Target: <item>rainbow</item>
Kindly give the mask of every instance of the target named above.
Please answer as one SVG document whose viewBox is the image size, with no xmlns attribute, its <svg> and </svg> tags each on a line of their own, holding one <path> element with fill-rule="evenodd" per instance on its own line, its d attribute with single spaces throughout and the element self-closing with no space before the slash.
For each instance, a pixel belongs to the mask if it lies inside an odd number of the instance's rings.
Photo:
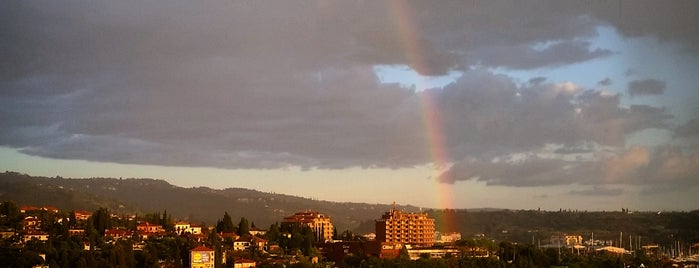
<svg viewBox="0 0 699 268">
<path fill-rule="evenodd" d="M 422 79 L 419 85 L 415 85 L 417 89 L 423 89 L 420 96 L 421 97 L 422 119 L 426 131 L 432 163 L 435 165 L 433 179 L 448 174 L 444 172 L 449 166 L 451 162 L 449 155 L 446 149 L 440 113 L 434 99 L 433 91 L 425 90 L 431 88 L 428 80 Z M 424 51 L 421 40 L 418 35 L 419 30 L 414 22 L 414 17 L 410 5 L 404 0 L 389 0 L 391 16 L 398 31 L 403 47 L 403 51 L 409 64 L 414 70 L 421 71 L 428 70 L 429 68 L 423 52 Z M 439 208 L 446 209 L 455 208 L 452 185 L 445 183 L 441 183 L 435 180 L 436 196 L 438 200 Z M 436 226 L 437 230 L 446 231 L 456 231 L 456 224 L 453 213 L 447 213 L 445 212 L 441 219 L 442 226 Z"/>
</svg>

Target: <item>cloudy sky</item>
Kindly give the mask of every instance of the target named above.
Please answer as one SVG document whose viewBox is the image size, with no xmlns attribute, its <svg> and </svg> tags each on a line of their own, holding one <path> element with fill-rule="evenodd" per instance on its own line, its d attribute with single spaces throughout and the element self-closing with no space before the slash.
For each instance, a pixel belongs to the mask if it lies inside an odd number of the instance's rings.
<svg viewBox="0 0 699 268">
<path fill-rule="evenodd" d="M 410 204 L 423 207 L 621 210 L 690 210 L 699 208 L 699 41 L 699 1 L 483 1 L 306 1 L 1 1 L 0 12 L 0 169 L 45 176 L 82 177 L 147 177 L 163 179 L 180 186 L 241 187 L 326 200 Z"/>
</svg>

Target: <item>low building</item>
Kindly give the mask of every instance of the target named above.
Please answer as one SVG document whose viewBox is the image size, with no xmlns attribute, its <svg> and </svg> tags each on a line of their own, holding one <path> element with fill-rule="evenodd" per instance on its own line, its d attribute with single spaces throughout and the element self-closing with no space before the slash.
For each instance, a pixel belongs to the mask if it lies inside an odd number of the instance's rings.
<svg viewBox="0 0 699 268">
<path fill-rule="evenodd" d="M 76 210 L 72 212 L 75 216 L 76 220 L 85 220 L 89 219 L 89 218 L 92 214 L 91 212 L 84 210 Z"/>
<path fill-rule="evenodd" d="M 25 242 L 25 243 L 34 239 L 41 241 L 48 241 L 49 237 L 49 234 L 42 232 L 34 231 L 30 231 L 23 236 L 23 242 Z"/>
<path fill-rule="evenodd" d="M 462 239 L 461 233 L 457 232 L 443 233 L 439 232 L 435 232 L 435 242 L 438 243 L 451 244 Z"/>
<path fill-rule="evenodd" d="M 414 249 L 407 249 L 408 254 L 411 260 L 416 260 L 422 258 L 443 258 L 450 254 L 454 256 L 458 256 L 461 252 L 455 248 L 418 248 Z"/>
<path fill-rule="evenodd" d="M 583 239 L 581 235 L 564 235 L 563 237 L 566 246 L 570 247 L 583 244 Z"/>
<path fill-rule="evenodd" d="M 85 231 L 84 229 L 69 229 L 68 232 L 70 236 L 77 236 L 82 235 L 86 232 Z"/>
<path fill-rule="evenodd" d="M 23 223 L 24 230 L 30 230 L 39 229 L 41 226 L 41 220 L 37 219 L 39 218 L 35 216 L 28 216 L 24 218 Z"/>
<path fill-rule="evenodd" d="M 14 229 L 2 229 L 4 230 L 0 230 L 0 239 L 5 239 L 10 238 L 16 235 L 16 231 L 15 233 Z"/>
<path fill-rule="evenodd" d="M 252 228 L 249 228 L 249 233 L 254 236 L 264 236 L 266 234 L 266 230 L 254 227 L 250 227 Z"/>
<path fill-rule="evenodd" d="M 234 261 L 233 267 L 236 268 L 245 268 L 256 267 L 256 263 L 254 260 L 248 259 L 238 259 Z"/>
<path fill-rule="evenodd" d="M 239 251 L 240 250 L 247 250 L 253 247 L 254 247 L 261 250 L 265 248 L 267 244 L 267 240 L 255 236 L 247 235 L 245 236 L 240 237 L 234 241 L 233 246 L 233 250 Z"/>
<path fill-rule="evenodd" d="M 114 240 L 125 239 L 131 238 L 133 235 L 133 231 L 119 228 L 114 228 L 106 230 L 104 236 L 108 238 L 110 238 Z"/>
<path fill-rule="evenodd" d="M 363 238 L 369 241 L 377 240 L 376 239 L 376 234 L 374 233 L 370 233 L 362 235 Z"/>
<path fill-rule="evenodd" d="M 138 231 L 142 234 L 155 234 L 159 233 L 164 232 L 162 225 L 158 225 L 152 224 L 146 222 L 146 223 L 139 224 L 137 227 L 137 231 Z"/>
<path fill-rule="evenodd" d="M 198 246 L 190 251 L 190 267 L 195 268 L 213 268 L 215 264 L 215 259 L 214 250 L 204 246 Z"/>
<path fill-rule="evenodd" d="M 39 207 L 31 206 L 21 206 L 19 209 L 21 213 L 26 213 L 30 211 L 36 211 L 41 209 Z"/>
<path fill-rule="evenodd" d="M 191 224 L 188 232 L 195 235 L 202 234 L 202 227 L 201 225 Z"/>
<path fill-rule="evenodd" d="M 605 252 L 615 254 L 623 254 L 627 252 L 624 248 L 615 247 L 611 246 L 607 246 L 605 247 L 604 247 L 596 249 L 597 252 Z"/>
<path fill-rule="evenodd" d="M 179 234 L 187 232 L 189 232 L 190 226 L 191 225 L 187 222 L 178 222 L 174 224 L 174 228 L 175 232 Z"/>
</svg>

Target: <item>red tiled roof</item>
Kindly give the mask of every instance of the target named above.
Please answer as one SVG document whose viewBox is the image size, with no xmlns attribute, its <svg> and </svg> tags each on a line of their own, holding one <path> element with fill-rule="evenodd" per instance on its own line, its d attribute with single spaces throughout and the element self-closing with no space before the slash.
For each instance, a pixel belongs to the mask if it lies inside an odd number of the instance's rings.
<svg viewBox="0 0 699 268">
<path fill-rule="evenodd" d="M 211 249 L 205 246 L 201 245 L 199 246 L 198 246 L 191 250 L 192 251 L 213 251 L 213 249 Z"/>
<path fill-rule="evenodd" d="M 246 259 L 242 258 L 243 259 L 239 259 L 235 260 L 235 263 L 256 263 L 255 261 L 250 259 Z"/>
</svg>

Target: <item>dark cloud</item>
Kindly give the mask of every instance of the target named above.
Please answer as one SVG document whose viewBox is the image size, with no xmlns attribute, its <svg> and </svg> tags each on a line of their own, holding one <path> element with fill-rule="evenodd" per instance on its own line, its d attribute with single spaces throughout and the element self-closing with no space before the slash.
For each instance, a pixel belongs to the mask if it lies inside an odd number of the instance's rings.
<svg viewBox="0 0 699 268">
<path fill-rule="evenodd" d="M 447 147 L 451 149 L 452 156 L 457 159 L 487 153 L 506 153 L 537 148 L 548 143 L 574 145 L 580 142 L 594 142 L 605 145 L 621 146 L 625 143 L 626 135 L 648 128 L 668 128 L 666 121 L 672 117 L 663 109 L 641 105 L 621 107 L 618 95 L 608 94 L 601 91 L 585 90 L 570 83 L 550 83 L 519 87 L 506 76 L 494 75 L 484 71 L 475 70 L 464 74 L 458 81 L 445 87 L 439 94 L 439 104 L 445 129 Z"/>
<path fill-rule="evenodd" d="M 468 159 L 454 165 L 450 169 L 439 176 L 438 181 L 445 183 L 452 183 L 463 180 L 474 180 L 483 181 L 490 185 L 495 185 L 516 186 L 521 187 L 563 185 L 571 184 L 578 179 L 582 179 L 582 175 L 575 172 L 582 168 L 570 168 L 570 165 L 577 166 L 576 164 L 556 159 L 529 158 L 520 162 L 496 161 L 492 161 L 473 159 Z"/>
<path fill-rule="evenodd" d="M 646 79 L 644 80 L 635 80 L 630 82 L 628 86 L 628 94 L 633 97 L 633 96 L 654 95 L 660 95 L 664 93 L 666 88 L 666 82 L 653 79 Z"/>
<path fill-rule="evenodd" d="M 699 29 L 696 27 L 685 27 L 688 25 L 693 25 L 697 23 L 697 18 L 693 11 L 699 9 L 699 2 L 690 0 L 673 1 L 672 3 L 666 3 L 658 1 L 648 0 L 635 1 L 598 2 L 590 6 L 593 16 L 607 22 L 612 25 L 623 35 L 631 37 L 652 36 L 667 42 L 677 42 L 681 45 L 688 51 L 695 53 L 699 52 Z"/>
<path fill-rule="evenodd" d="M 611 184 L 638 185 L 650 187 L 668 185 L 684 185 L 688 187 L 698 187 L 695 177 L 699 172 L 699 152 L 684 153 L 677 148 L 662 148 L 650 149 L 646 147 L 633 147 L 626 150 L 622 150 L 614 152 L 604 151 L 593 152 L 587 159 L 566 159 L 561 155 L 545 158 L 534 153 L 524 156 L 512 157 L 504 156 L 487 159 L 468 158 L 454 165 L 438 177 L 438 181 L 445 183 L 453 183 L 464 180 L 476 180 L 485 182 L 490 185 L 497 185 L 527 187 L 538 186 L 569 185 L 575 184 L 584 185 L 602 185 Z"/>
<path fill-rule="evenodd" d="M 546 81 L 546 78 L 544 77 L 536 77 L 532 78 L 527 82 L 533 85 L 538 85 Z"/>
<path fill-rule="evenodd" d="M 668 116 L 664 110 L 648 106 L 621 107 L 618 95 L 582 89 L 571 83 L 557 83 L 543 77 L 521 87 L 509 77 L 470 67 L 474 64 L 519 69 L 559 66 L 609 56 L 612 51 L 593 47 L 587 40 L 595 36 L 597 26 L 627 22 L 609 19 L 597 3 L 530 1 L 516 3 L 491 1 L 430 3 L 394 1 L 322 2 L 292 1 L 279 2 L 239 1 L 201 4 L 173 1 L 134 4 L 115 1 L 74 2 L 70 1 L 48 2 L 21 1 L 0 3 L 0 109 L 0 144 L 30 154 L 48 157 L 127 163 L 235 168 L 277 168 L 291 165 L 326 168 L 363 167 L 407 167 L 430 162 L 423 112 L 425 93 L 434 96 L 437 113 L 441 115 L 448 153 L 456 159 L 477 158 L 538 148 L 549 143 L 572 145 L 589 142 L 621 147 L 627 134 L 650 127 L 666 127 Z M 464 71 L 463 77 L 447 87 L 420 92 L 378 82 L 373 65 L 405 64 L 425 75 L 442 75 L 456 68 Z M 555 170 L 556 160 L 539 160 L 517 168 L 532 178 L 521 185 L 553 183 L 550 175 L 536 178 L 536 174 L 567 174 L 565 170 Z M 691 26 L 662 33 L 664 39 L 693 44 L 695 37 L 681 37 L 680 31 L 697 31 Z M 646 36 L 654 31 L 624 27 L 623 33 Z M 661 11 L 663 17 L 646 19 L 660 22 L 673 16 Z M 668 25 L 653 26 L 649 29 L 666 29 Z"/>
<path fill-rule="evenodd" d="M 606 78 L 602 80 L 597 83 L 598 86 L 608 86 L 612 85 L 613 82 L 611 78 L 607 77 Z"/>
<path fill-rule="evenodd" d="M 552 67 L 587 61 L 596 58 L 606 57 L 612 55 L 612 51 L 604 49 L 599 49 L 590 50 L 590 46 L 589 42 L 579 41 L 564 41 L 549 46 L 540 50 L 534 48 L 529 45 L 522 45 L 515 47 L 490 47 L 473 50 L 468 58 L 479 60 L 479 63 L 489 66 L 498 66 L 513 69 L 532 69 L 544 67 Z"/>
</svg>

